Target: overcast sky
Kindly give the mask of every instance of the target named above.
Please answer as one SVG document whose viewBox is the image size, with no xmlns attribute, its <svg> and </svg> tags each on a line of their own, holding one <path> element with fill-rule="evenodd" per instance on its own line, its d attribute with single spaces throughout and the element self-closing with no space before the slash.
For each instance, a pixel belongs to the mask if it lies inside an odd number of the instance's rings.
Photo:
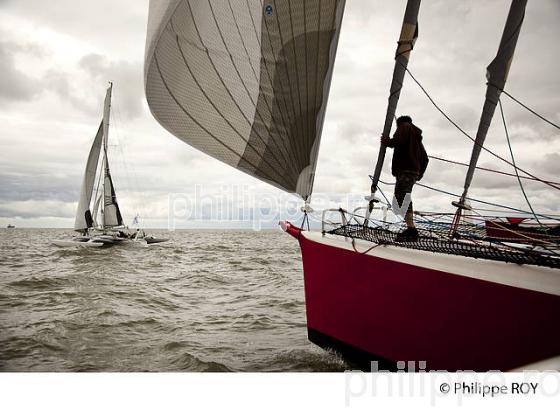
<svg viewBox="0 0 560 410">
<path fill-rule="evenodd" d="M 125 221 L 140 212 L 147 225 L 167 226 L 169 193 L 193 194 L 196 183 L 208 194 L 220 192 L 221 187 L 239 183 L 251 191 L 280 198 L 282 192 L 204 155 L 167 133 L 152 117 L 145 102 L 142 76 L 148 5 L 148 0 L 0 0 L 0 224 L 14 223 L 19 226 L 72 227 L 86 157 L 100 120 L 107 81 L 114 81 L 113 120 L 110 137 L 114 179 Z M 369 192 L 368 173 L 372 172 L 378 150 L 394 60 L 394 53 L 406 1 L 347 0 L 319 157 L 314 192 L 331 194 L 332 199 L 349 192 L 360 196 Z M 441 106 L 470 134 L 475 135 L 485 90 L 485 68 L 495 55 L 509 7 L 510 0 L 424 0 L 420 10 L 418 39 L 408 67 Z M 506 89 L 554 122 L 560 123 L 560 86 L 558 44 L 560 37 L 560 0 L 530 0 Z M 544 178 L 560 180 L 560 132 L 503 97 L 505 111 L 517 163 Z M 410 115 L 423 132 L 428 153 L 468 163 L 472 144 L 441 117 L 410 78 L 406 78 L 397 113 Z M 470 194 L 475 197 L 527 209 L 515 179 L 477 172 Z M 424 183 L 460 194 L 466 169 L 431 161 Z M 559 210 L 558 192 L 538 183 L 525 184 L 534 207 L 543 212 Z M 451 211 L 451 198 L 416 187 L 414 197 L 417 209 Z M 503 127 L 497 115 L 487 138 L 488 146 L 507 158 L 508 153 Z M 483 152 L 480 165 L 504 170 L 508 168 Z M 388 156 L 383 179 L 391 181 Z"/>
</svg>

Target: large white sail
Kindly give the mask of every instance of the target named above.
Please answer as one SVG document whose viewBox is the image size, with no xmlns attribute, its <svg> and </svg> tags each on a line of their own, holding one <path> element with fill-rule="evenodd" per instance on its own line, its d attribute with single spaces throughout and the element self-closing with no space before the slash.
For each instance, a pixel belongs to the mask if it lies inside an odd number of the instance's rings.
<svg viewBox="0 0 560 410">
<path fill-rule="evenodd" d="M 286 191 L 297 193 L 306 200 L 311 195 L 319 145 L 345 1 L 341 0 L 265 0 L 150 0 L 150 6 L 145 65 L 145 85 L 148 104 L 155 118 L 168 130 L 182 140 L 209 155 Z"/>
<path fill-rule="evenodd" d="M 74 229 L 78 231 L 83 231 L 93 226 L 93 220 L 90 209 L 90 205 L 93 191 L 95 178 L 97 170 L 103 137 L 103 121 L 101 123 L 89 153 L 83 179 L 75 221 Z"/>
</svg>

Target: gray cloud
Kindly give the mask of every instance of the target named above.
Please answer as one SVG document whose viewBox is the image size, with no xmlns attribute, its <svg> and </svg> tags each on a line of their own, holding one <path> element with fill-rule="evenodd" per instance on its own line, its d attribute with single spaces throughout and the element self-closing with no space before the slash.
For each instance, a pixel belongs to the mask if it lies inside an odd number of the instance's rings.
<svg viewBox="0 0 560 410">
<path fill-rule="evenodd" d="M 31 22 L 38 27 L 81 41 L 83 45 L 93 49 L 104 49 L 107 54 L 116 55 L 125 60 L 140 56 L 143 51 L 148 7 L 148 0 L 119 1 L 107 0 L 85 1 L 65 0 L 47 1 L 25 0 L 2 0 L 0 4 L 0 10 L 13 17 L 19 18 L 24 22 Z"/>
<path fill-rule="evenodd" d="M 72 73 L 50 69 L 45 74 L 42 81 L 46 90 L 53 92 L 64 104 L 67 104 L 87 114 L 93 115 L 99 112 L 99 103 L 87 98 L 81 93 L 76 85 L 71 83 Z"/>
<path fill-rule="evenodd" d="M 0 201 L 0 217 L 7 218 L 13 218 L 17 217 L 26 219 L 28 218 L 47 217 L 70 218 L 74 218 L 75 204 L 71 203 L 67 203 L 49 200 L 28 200 L 26 201 L 18 201 L 6 202 Z"/>
<path fill-rule="evenodd" d="M 31 77 L 16 66 L 16 55 L 29 56 L 40 59 L 49 57 L 49 52 L 38 43 L 26 43 L 22 44 L 11 41 L 0 41 L 0 103 L 29 101 L 47 91 L 53 92 L 65 103 L 88 114 L 96 114 L 99 110 L 99 102 L 84 92 L 83 88 L 78 86 L 75 80 L 77 73 L 67 69 L 53 68 L 48 68 L 40 78 Z M 108 81 L 114 81 L 117 85 L 117 91 L 119 95 L 119 107 L 125 119 L 131 119 L 139 117 L 143 112 L 142 68 L 140 63 L 132 63 L 124 60 L 110 61 L 107 57 L 97 54 L 87 54 L 78 63 L 78 69 L 83 71 L 86 75 L 86 80 L 81 83 L 98 84 L 104 84 Z"/>
<path fill-rule="evenodd" d="M 94 80 L 99 82 L 110 81 L 114 82 L 118 87 L 120 109 L 126 118 L 134 118 L 140 116 L 143 112 L 143 107 L 142 102 L 144 97 L 142 67 L 141 63 L 133 63 L 125 61 L 109 61 L 105 56 L 97 54 L 88 54 L 81 59 L 79 63 L 80 67 L 89 73 Z"/>
<path fill-rule="evenodd" d="M 79 192 L 79 186 L 80 182 L 78 172 L 74 175 L 62 176 L 57 176 L 49 173 L 20 175 L 20 174 L 0 173 L 0 198 L 7 201 L 47 200 L 51 200 L 63 202 L 75 202 Z M 56 190 L 51 189 L 56 185 Z"/>
<path fill-rule="evenodd" d="M 18 44 L 0 40 L 0 102 L 19 101 L 23 101 L 30 100 L 40 92 L 39 81 L 29 76 L 24 72 L 17 68 L 15 64 L 15 54 L 23 50 Z"/>
<path fill-rule="evenodd" d="M 560 154 L 557 152 L 550 153 L 545 153 L 543 160 L 535 164 L 535 168 L 541 169 L 549 175 L 554 177 L 556 180 L 560 175 Z"/>
</svg>

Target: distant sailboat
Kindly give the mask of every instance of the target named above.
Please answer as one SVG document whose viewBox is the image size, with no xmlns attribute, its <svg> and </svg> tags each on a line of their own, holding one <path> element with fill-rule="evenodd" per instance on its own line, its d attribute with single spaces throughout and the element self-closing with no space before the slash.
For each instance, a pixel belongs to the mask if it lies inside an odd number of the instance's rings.
<svg viewBox="0 0 560 410">
<path fill-rule="evenodd" d="M 130 234 L 124 231 L 125 227 L 120 209 L 117 200 L 115 189 L 110 170 L 108 156 L 108 142 L 112 89 L 113 84 L 111 82 L 106 94 L 104 105 L 103 117 L 89 153 L 81 188 L 77 211 L 74 224 L 74 230 L 83 234 L 79 237 L 75 237 L 70 240 L 56 240 L 52 243 L 61 247 L 73 247 L 77 246 L 98 247 L 132 240 L 137 241 L 142 240 L 148 243 L 164 242 L 168 239 L 159 239 L 147 236 L 139 227 L 134 233 Z M 101 173 L 97 175 L 101 155 Z M 95 198 L 92 213 L 91 206 L 92 198 Z"/>
</svg>

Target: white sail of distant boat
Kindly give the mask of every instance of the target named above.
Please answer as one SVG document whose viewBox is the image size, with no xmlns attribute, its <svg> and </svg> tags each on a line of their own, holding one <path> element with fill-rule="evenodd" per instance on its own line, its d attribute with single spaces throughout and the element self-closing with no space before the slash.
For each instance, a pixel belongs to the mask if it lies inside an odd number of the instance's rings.
<svg viewBox="0 0 560 410">
<path fill-rule="evenodd" d="M 74 229 L 77 231 L 86 231 L 94 225 L 94 219 L 90 210 L 90 204 L 94 188 L 94 185 L 102 142 L 103 130 L 103 123 L 102 121 L 91 148 L 85 170 L 80 193 L 80 197 L 74 225 Z"/>
<path fill-rule="evenodd" d="M 123 220 L 117 199 L 115 188 L 110 169 L 108 151 L 108 143 L 113 83 L 110 83 L 105 95 L 103 116 L 89 153 L 82 183 L 74 225 L 74 230 L 80 232 L 82 236 L 67 240 L 54 240 L 54 244 L 62 247 L 81 246 L 96 247 L 124 242 L 133 239 L 137 241 L 141 239 L 148 243 L 159 243 L 168 240 L 148 236 L 138 229 L 132 233 L 125 232 Z"/>
</svg>

